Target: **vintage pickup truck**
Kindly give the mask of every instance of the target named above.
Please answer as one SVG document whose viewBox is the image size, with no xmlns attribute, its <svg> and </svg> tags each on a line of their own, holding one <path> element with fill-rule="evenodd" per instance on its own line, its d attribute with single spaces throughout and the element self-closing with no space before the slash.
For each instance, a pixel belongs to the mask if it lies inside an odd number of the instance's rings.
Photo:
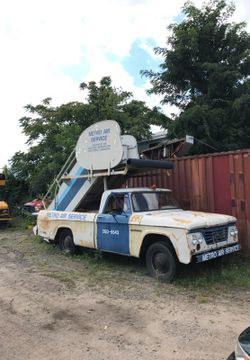
<svg viewBox="0 0 250 360">
<path fill-rule="evenodd" d="M 76 212 L 45 210 L 39 211 L 35 233 L 48 241 L 58 242 L 61 249 L 74 255 L 78 246 L 88 248 L 97 249 L 104 252 L 111 252 L 145 259 L 148 270 L 151 275 L 163 281 L 172 281 L 176 274 L 178 263 L 189 264 L 194 258 L 196 262 L 204 262 L 239 250 L 238 234 L 235 217 L 227 215 L 190 211 L 185 211 L 179 208 L 170 190 L 162 189 L 138 188 L 123 188 L 103 191 L 99 210 Z"/>
<path fill-rule="evenodd" d="M 48 203 L 49 192 L 56 195 L 47 209 L 39 212 L 35 229 L 35 233 L 46 240 L 59 243 L 62 250 L 74 254 L 78 247 L 96 249 L 103 252 L 111 252 L 145 259 L 150 274 L 164 281 L 172 281 L 176 274 L 178 263 L 188 264 L 194 259 L 198 262 L 202 262 L 240 250 L 236 220 L 233 216 L 181 210 L 175 201 L 170 190 L 150 188 L 122 188 L 126 180 L 140 172 L 150 171 L 154 168 L 171 169 L 174 164 L 170 161 L 162 161 L 143 159 L 139 156 L 136 139 L 129 135 L 121 135 L 118 123 L 113 120 L 105 120 L 92 125 L 83 132 L 79 138 L 75 150 L 67 161 L 48 191 L 48 197 L 44 199 L 44 203 Z M 53 190 L 53 186 L 59 186 L 59 190 Z"/>
</svg>

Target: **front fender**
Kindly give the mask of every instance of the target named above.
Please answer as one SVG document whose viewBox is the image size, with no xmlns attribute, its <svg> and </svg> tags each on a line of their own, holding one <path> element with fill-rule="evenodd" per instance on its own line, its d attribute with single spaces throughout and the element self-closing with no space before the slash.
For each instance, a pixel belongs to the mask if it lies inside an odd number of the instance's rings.
<svg viewBox="0 0 250 360">
<path fill-rule="evenodd" d="M 151 227 L 136 225 L 132 225 L 130 231 L 130 252 L 131 256 L 139 257 L 143 244 L 144 240 L 149 236 L 151 237 L 155 236 L 157 239 L 157 236 L 167 238 L 171 243 L 176 253 L 178 260 L 182 263 L 186 264 L 190 263 L 192 256 L 191 252 L 188 245 L 186 234 L 187 234 L 187 230 L 183 229 L 168 228 L 160 227 Z"/>
</svg>

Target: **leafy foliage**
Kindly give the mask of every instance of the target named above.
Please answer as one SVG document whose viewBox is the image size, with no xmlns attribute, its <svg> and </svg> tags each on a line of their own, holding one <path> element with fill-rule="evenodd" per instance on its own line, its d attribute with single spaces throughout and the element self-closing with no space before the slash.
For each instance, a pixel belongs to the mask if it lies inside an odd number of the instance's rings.
<svg viewBox="0 0 250 360">
<path fill-rule="evenodd" d="M 11 166 L 9 171 L 13 177 L 24 182 L 28 190 L 29 196 L 38 196 L 46 192 L 48 186 L 59 171 L 74 148 L 77 140 L 82 131 L 95 122 L 107 119 L 114 119 L 119 123 L 123 134 L 128 133 L 135 136 L 138 140 L 151 137 L 150 125 L 163 122 L 168 122 L 168 118 L 164 115 L 156 108 L 150 109 L 141 101 L 134 100 L 131 93 L 112 87 L 112 83 L 110 77 L 103 77 L 98 85 L 94 82 L 84 83 L 80 84 L 80 89 L 87 92 L 87 102 L 73 102 L 54 107 L 51 104 L 51 98 L 44 99 L 41 104 L 34 106 L 29 104 L 25 108 L 29 115 L 20 119 L 20 125 L 24 133 L 27 137 L 27 142 L 30 146 L 28 152 L 19 152 L 14 155 L 10 162 Z"/>
<path fill-rule="evenodd" d="M 184 20 L 179 24 L 173 24 L 168 27 L 172 35 L 168 38 L 166 48 L 156 48 L 154 52 L 164 57 L 159 72 L 148 70 L 141 72 L 151 79 L 152 87 L 148 92 L 163 95 L 162 102 L 178 106 L 180 111 L 170 129 L 170 135 L 178 137 L 188 133 L 203 141 L 212 145 L 219 150 L 224 150 L 248 147 L 250 138 L 250 125 L 249 121 L 250 111 L 250 36 L 245 29 L 245 23 L 229 23 L 228 20 L 234 12 L 235 8 L 232 4 L 228 4 L 223 0 L 211 0 L 200 9 L 196 8 L 191 2 L 186 2 L 182 10 L 185 16 Z M 207 147 L 198 147 L 197 152 L 208 151 Z"/>
</svg>

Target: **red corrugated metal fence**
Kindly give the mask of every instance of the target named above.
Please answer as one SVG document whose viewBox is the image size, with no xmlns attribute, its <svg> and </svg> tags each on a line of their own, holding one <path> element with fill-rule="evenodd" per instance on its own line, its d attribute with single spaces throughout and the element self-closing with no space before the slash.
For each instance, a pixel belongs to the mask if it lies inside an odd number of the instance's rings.
<svg viewBox="0 0 250 360">
<path fill-rule="evenodd" d="M 240 233 L 240 239 L 243 249 L 243 254 L 250 255 L 250 149 L 246 150 L 189 157 L 178 158 L 174 159 L 174 170 L 159 170 L 130 178 L 126 184 L 130 187 L 150 186 L 155 185 L 158 187 L 168 188 L 172 189 L 175 196 L 183 208 L 188 209 L 222 213 L 233 215 L 239 220 L 237 222 Z"/>
</svg>

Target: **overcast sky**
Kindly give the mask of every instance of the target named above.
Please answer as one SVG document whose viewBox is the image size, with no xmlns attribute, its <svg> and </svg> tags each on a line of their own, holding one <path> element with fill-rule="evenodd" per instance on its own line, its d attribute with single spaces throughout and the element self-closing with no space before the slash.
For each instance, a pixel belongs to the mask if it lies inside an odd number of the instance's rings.
<svg viewBox="0 0 250 360">
<path fill-rule="evenodd" d="M 144 92 L 149 86 L 145 78 L 141 78 L 139 70 L 152 68 L 157 69 L 161 59 L 154 56 L 153 46 L 165 46 L 167 34 L 166 28 L 168 24 L 180 21 L 181 17 L 181 7 L 185 1 L 177 0 L 67 0 L 10 0 L 1 2 L 0 11 L 0 34 L 1 54 L 0 58 L 1 132 L 0 167 L 7 164 L 8 160 L 17 151 L 26 149 L 25 138 L 21 131 L 18 121 L 25 113 L 23 107 L 31 102 L 34 106 L 47 97 L 52 97 L 54 106 L 74 100 L 83 101 L 83 93 L 78 89 L 81 82 L 98 81 L 104 76 L 111 76 L 114 85 L 133 92 L 135 98 L 146 101 L 149 106 L 159 105 L 160 98 L 154 97 L 148 97 Z M 249 29 L 250 19 L 250 4 L 248 0 L 236 0 L 236 11 L 234 21 L 246 21 Z M 194 2 L 198 7 L 203 1 L 195 0 Z M 172 111 L 166 106 L 163 110 L 167 113 Z"/>
</svg>

